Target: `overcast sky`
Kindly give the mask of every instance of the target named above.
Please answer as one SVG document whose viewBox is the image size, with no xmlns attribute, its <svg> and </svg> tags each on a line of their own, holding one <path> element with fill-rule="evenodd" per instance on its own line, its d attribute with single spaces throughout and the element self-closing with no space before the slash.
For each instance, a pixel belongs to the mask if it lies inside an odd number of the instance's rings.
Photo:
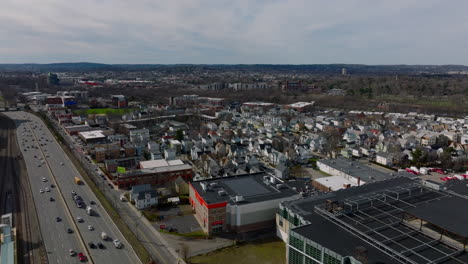
<svg viewBox="0 0 468 264">
<path fill-rule="evenodd" d="M 0 11 L 0 63 L 100 62 L 105 63 L 136 63 L 252 64 L 260 63 L 273 64 L 308 64 L 331 63 L 389 64 L 468 64 L 468 0 L 271 0 L 213 0 L 209 1 L 187 0 L 77 0 L 1 0 Z"/>
</svg>

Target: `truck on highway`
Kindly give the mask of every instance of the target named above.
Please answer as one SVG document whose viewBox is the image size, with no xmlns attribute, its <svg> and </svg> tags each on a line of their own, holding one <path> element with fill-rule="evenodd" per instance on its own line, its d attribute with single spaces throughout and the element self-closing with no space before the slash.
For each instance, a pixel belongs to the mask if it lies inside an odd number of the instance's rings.
<svg viewBox="0 0 468 264">
<path fill-rule="evenodd" d="M 82 184 L 82 182 L 80 178 L 79 177 L 75 177 L 75 183 L 78 185 Z"/>
<path fill-rule="evenodd" d="M 91 216 L 93 215 L 93 211 L 91 207 L 92 206 L 87 206 L 86 209 L 87 214 Z"/>
<path fill-rule="evenodd" d="M 101 235 L 102 240 L 107 240 L 108 238 L 107 234 L 104 232 L 102 232 Z"/>
</svg>

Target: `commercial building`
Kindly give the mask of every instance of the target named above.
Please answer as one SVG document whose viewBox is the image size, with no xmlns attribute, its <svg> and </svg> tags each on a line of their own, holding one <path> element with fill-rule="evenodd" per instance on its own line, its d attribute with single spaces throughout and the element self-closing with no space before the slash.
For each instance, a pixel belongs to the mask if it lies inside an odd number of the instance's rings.
<svg viewBox="0 0 468 264">
<path fill-rule="evenodd" d="M 379 170 L 374 169 L 368 166 L 357 161 L 353 161 L 349 159 L 339 158 L 335 159 L 324 159 L 317 161 L 317 166 L 320 170 L 329 174 L 333 176 L 341 176 L 343 179 L 343 185 L 362 185 L 368 183 L 380 181 L 389 179 L 394 178 L 400 176 L 410 177 L 414 177 L 414 175 L 406 172 L 400 172 L 386 173 Z M 336 181 L 340 178 L 335 178 L 334 181 Z"/>
<path fill-rule="evenodd" d="M 314 101 L 310 102 L 298 102 L 291 104 L 285 106 L 286 109 L 293 109 L 299 112 L 308 112 L 312 110 L 313 110 L 315 103 Z"/>
<path fill-rule="evenodd" d="M 294 189 L 275 177 L 262 172 L 261 173 L 249 174 L 191 182 L 189 190 L 190 202 L 195 212 L 195 217 L 205 233 L 212 234 L 228 231 L 241 233 L 259 230 L 274 227 L 276 213 L 280 202 L 299 198 L 299 193 Z"/>
<path fill-rule="evenodd" d="M 467 249 L 468 231 L 466 224 L 468 220 L 468 197 L 457 194 L 428 188 L 416 180 L 405 177 L 397 177 L 391 179 L 301 199 L 281 203 L 277 216 L 277 235 L 287 243 L 287 263 L 295 264 L 302 263 L 393 263 L 468 263 Z"/>
<path fill-rule="evenodd" d="M 180 161 L 150 160 L 152 161 L 141 161 L 139 165 L 140 169 L 135 170 L 124 173 L 118 173 L 115 177 L 115 184 L 120 188 L 128 188 L 140 184 L 163 185 L 169 183 L 173 183 L 179 176 L 187 180 L 191 180 L 193 176 L 193 172 L 191 166 Z"/>
<path fill-rule="evenodd" d="M 12 214 L 8 214 L 6 215 L 2 215 L 0 225 L 0 264 L 13 264 L 17 263 L 16 256 L 17 256 L 16 247 L 16 243 L 17 239 L 16 229 L 12 225 Z"/>
<path fill-rule="evenodd" d="M 128 106 L 128 101 L 124 95 L 112 95 L 111 98 L 113 106 L 117 108 L 124 108 Z"/>
<path fill-rule="evenodd" d="M 102 130 L 95 130 L 93 131 L 88 131 L 78 132 L 78 136 L 86 143 L 88 144 L 91 143 L 95 143 L 102 142 L 106 140 L 106 136 L 104 135 Z"/>
<path fill-rule="evenodd" d="M 129 134 L 130 142 L 134 143 L 135 144 L 142 144 L 146 145 L 149 142 L 150 138 L 149 130 L 147 129 L 132 129 L 134 130 L 129 130 Z"/>
</svg>

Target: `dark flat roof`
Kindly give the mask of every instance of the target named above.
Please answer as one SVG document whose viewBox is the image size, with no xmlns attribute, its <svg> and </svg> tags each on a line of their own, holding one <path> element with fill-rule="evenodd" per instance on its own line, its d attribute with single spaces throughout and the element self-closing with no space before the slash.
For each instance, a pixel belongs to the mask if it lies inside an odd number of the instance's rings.
<svg viewBox="0 0 468 264">
<path fill-rule="evenodd" d="M 273 184 L 264 182 L 264 176 L 272 177 L 264 172 L 259 172 L 259 173 L 239 175 L 191 182 L 192 186 L 205 201 L 208 204 L 212 204 L 224 202 L 228 202 L 232 204 L 236 203 L 234 200 L 235 196 L 242 196 L 245 200 L 239 203 L 250 203 L 277 199 L 297 195 L 299 193 L 286 184 L 283 184 L 280 189 L 276 186 L 280 182 Z M 210 185 L 210 189 L 203 190 L 202 184 Z M 220 195 L 218 191 L 224 191 L 226 195 Z"/>
<path fill-rule="evenodd" d="M 445 198 L 420 205 L 414 208 L 406 209 L 405 211 L 412 215 L 453 233 L 454 233 L 466 238 L 468 237 L 468 200 L 457 196 L 453 196 L 451 197 Z"/>
<path fill-rule="evenodd" d="M 302 216 L 306 219 L 313 213 L 315 206 L 319 204 L 323 204 L 326 200 L 330 199 L 335 200 L 342 200 L 350 197 L 383 190 L 392 187 L 409 184 L 415 182 L 409 178 L 403 177 L 395 178 L 379 182 L 364 184 L 364 185 L 352 187 L 348 189 L 342 189 L 340 190 L 306 198 L 292 201 L 283 202 L 284 206 L 285 206 L 291 209 Z"/>
<path fill-rule="evenodd" d="M 386 263 L 390 264 L 396 262 L 393 259 L 374 247 L 327 220 L 320 216 L 315 214 L 312 220 L 313 224 L 292 229 L 291 231 L 296 233 L 317 243 L 324 247 L 333 251 L 343 256 L 356 256 L 356 247 L 364 247 L 367 251 L 368 263 Z"/>
</svg>

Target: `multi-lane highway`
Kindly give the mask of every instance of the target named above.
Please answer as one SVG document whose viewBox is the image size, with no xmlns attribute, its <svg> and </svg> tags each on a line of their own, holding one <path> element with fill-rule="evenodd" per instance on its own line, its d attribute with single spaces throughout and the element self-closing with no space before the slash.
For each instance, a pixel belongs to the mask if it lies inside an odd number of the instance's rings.
<svg viewBox="0 0 468 264">
<path fill-rule="evenodd" d="M 74 178 L 81 177 L 76 169 L 45 125 L 37 116 L 24 112 L 11 112 L 6 114 L 17 123 L 17 138 L 26 163 L 35 203 L 37 208 L 43 239 L 48 255 L 49 263 L 79 263 L 78 257 L 69 255 L 70 249 L 77 253 L 82 253 L 88 257 L 88 262 L 95 263 L 140 263 L 139 259 L 106 212 L 87 185 L 76 185 Z M 78 208 L 73 197 L 72 191 L 81 196 L 85 204 L 91 206 L 97 214 L 89 216 L 84 207 Z M 119 249 L 114 246 L 113 239 L 117 239 L 123 244 L 123 248 Z M 101 239 L 102 231 L 110 237 L 105 241 Z M 96 243 L 101 243 L 104 249 L 98 248 Z M 79 216 L 84 222 L 77 222 Z M 67 228 L 72 229 L 72 233 L 67 232 Z M 58 216 L 61 221 L 56 221 Z M 92 242 L 96 247 L 91 246 Z"/>
<path fill-rule="evenodd" d="M 107 187 L 110 182 L 100 176 L 96 169 L 97 167 L 94 163 L 88 162 L 84 159 L 84 154 L 78 149 L 81 149 L 77 143 L 67 134 L 64 131 L 54 119 L 50 118 L 57 130 L 63 137 L 71 148 L 77 154 L 82 157 L 81 160 L 84 167 L 94 179 L 98 186 L 112 203 L 113 202 L 114 206 L 128 226 L 151 255 L 153 259 L 162 264 L 185 263 L 179 255 L 152 225 L 148 220 L 129 203 L 118 203 L 121 193 L 116 190 Z"/>
</svg>

